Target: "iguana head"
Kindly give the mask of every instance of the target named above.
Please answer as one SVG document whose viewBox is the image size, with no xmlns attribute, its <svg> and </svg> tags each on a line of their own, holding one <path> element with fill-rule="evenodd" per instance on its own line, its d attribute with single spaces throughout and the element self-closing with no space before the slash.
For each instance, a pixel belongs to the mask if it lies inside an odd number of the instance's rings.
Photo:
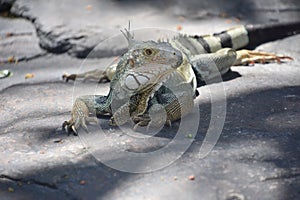
<svg viewBox="0 0 300 200">
<path fill-rule="evenodd" d="M 148 41 L 142 42 L 138 41 L 140 42 L 135 42 L 124 56 L 123 59 L 125 59 L 127 63 L 123 68 L 122 74 L 119 78 L 119 80 L 122 85 L 123 89 L 134 92 L 140 91 L 157 84 L 163 81 L 164 78 L 172 72 L 176 70 L 182 63 L 183 58 L 181 52 L 174 48 L 168 43 L 164 42 L 160 42 Z"/>
<path fill-rule="evenodd" d="M 130 22 L 129 27 L 123 31 L 121 31 L 127 40 L 128 44 L 128 49 L 127 53 L 123 56 L 125 60 L 130 60 L 130 64 L 136 67 L 142 66 L 145 64 L 161 64 L 168 65 L 171 67 L 176 68 L 181 65 L 182 61 L 182 53 L 176 49 L 172 47 L 169 43 L 165 42 L 145 41 L 139 41 L 134 39 L 134 35 L 130 31 Z"/>
<path fill-rule="evenodd" d="M 130 97 L 136 96 L 139 101 L 132 104 L 136 106 L 140 103 L 141 110 L 145 111 L 147 107 L 147 102 L 158 89 L 168 78 L 170 74 L 180 67 L 183 61 L 183 56 L 181 52 L 173 47 L 168 42 L 143 41 L 139 41 L 134 39 L 132 34 L 127 30 L 125 29 L 124 35 L 128 42 L 128 50 L 121 58 L 118 64 L 113 78 L 111 82 L 111 93 L 113 101 L 116 102 L 121 101 L 120 105 L 122 105 L 122 99 L 130 99 Z"/>
<path fill-rule="evenodd" d="M 132 63 L 135 67 L 142 67 L 149 64 L 167 65 L 172 68 L 176 68 L 181 65 L 182 61 L 182 53 L 176 49 L 173 48 L 170 44 L 165 42 L 143 41 L 139 41 L 134 43 L 128 51 L 128 59 L 130 59 Z"/>
<path fill-rule="evenodd" d="M 158 84 L 164 80 L 169 74 L 177 69 L 182 64 L 183 60 L 183 56 L 181 52 L 170 45 L 170 43 L 165 42 L 145 41 L 141 41 L 135 40 L 133 36 L 129 30 L 125 29 L 125 32 L 121 31 L 128 41 L 128 50 L 122 57 L 117 67 L 114 79 L 117 84 L 118 81 L 120 89 L 127 91 L 130 95 L 139 92 L 143 91 Z"/>
</svg>

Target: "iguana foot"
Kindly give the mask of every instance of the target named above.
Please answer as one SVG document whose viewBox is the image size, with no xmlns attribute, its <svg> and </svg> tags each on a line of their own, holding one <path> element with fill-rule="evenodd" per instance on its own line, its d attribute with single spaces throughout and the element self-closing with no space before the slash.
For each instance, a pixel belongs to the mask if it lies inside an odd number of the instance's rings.
<svg viewBox="0 0 300 200">
<path fill-rule="evenodd" d="M 87 133 L 88 131 L 88 129 L 87 124 L 96 123 L 98 123 L 98 119 L 95 117 L 77 117 L 74 121 L 73 117 L 72 119 L 68 121 L 64 121 L 64 123 L 62 125 L 62 129 L 66 131 L 68 134 L 72 133 L 76 136 L 78 135 L 78 131 L 77 131 L 81 126 Z"/>
<path fill-rule="evenodd" d="M 235 64 L 236 65 L 246 65 L 258 63 L 267 63 L 274 62 L 281 63 L 285 60 L 293 60 L 293 58 L 283 55 L 278 55 L 271 53 L 261 52 L 257 51 L 245 50 L 240 50 L 238 51 L 237 52 L 237 60 Z"/>
<path fill-rule="evenodd" d="M 67 82 L 70 80 L 76 81 L 75 80 L 77 76 L 76 74 L 68 74 L 66 73 L 62 75 L 62 79 L 66 81 Z"/>
<path fill-rule="evenodd" d="M 149 114 L 144 114 L 131 117 L 135 124 L 133 128 L 135 131 L 138 130 L 139 127 L 143 127 L 146 126 L 146 131 L 149 131 L 149 129 L 154 128 L 158 128 L 162 127 L 166 124 L 170 126 L 171 126 L 171 121 L 167 118 L 167 114 L 163 106 L 159 104 L 156 104 L 151 107 L 149 111 Z"/>
<path fill-rule="evenodd" d="M 125 104 L 113 114 L 109 121 L 109 125 L 114 126 L 120 126 L 125 124 L 129 122 L 133 122 L 133 130 L 136 131 L 140 128 L 142 127 L 146 127 L 146 131 L 147 131 L 151 128 L 158 128 L 163 126 L 166 124 L 171 124 L 171 121 L 167 119 L 167 116 L 164 108 L 161 104 L 154 105 L 150 108 L 149 112 L 145 114 L 134 114 L 130 117 L 129 110 L 129 105 Z"/>
<path fill-rule="evenodd" d="M 78 135 L 77 131 L 81 126 L 87 133 L 88 131 L 87 124 L 94 123 L 98 123 L 98 119 L 95 117 L 93 117 L 89 116 L 89 110 L 85 102 L 80 99 L 76 99 L 75 103 L 74 103 L 72 112 L 71 117 L 72 118 L 68 121 L 65 121 L 62 125 L 63 130 L 65 130 L 68 134 L 69 135 L 72 131 L 74 135 Z"/>
<path fill-rule="evenodd" d="M 171 123 L 172 124 L 170 120 L 166 120 L 165 122 L 161 121 L 160 120 L 157 124 L 157 121 L 151 120 L 148 121 L 147 119 L 143 118 L 144 119 L 139 119 L 140 121 L 136 123 L 133 127 L 134 132 L 135 131 L 137 131 L 142 127 L 146 127 L 146 129 L 147 133 L 150 129 L 155 128 L 156 128 L 156 129 L 164 126 L 165 125 L 169 125 L 167 126 L 171 127 Z M 134 119 L 137 120 L 137 119 L 138 118 Z"/>
</svg>

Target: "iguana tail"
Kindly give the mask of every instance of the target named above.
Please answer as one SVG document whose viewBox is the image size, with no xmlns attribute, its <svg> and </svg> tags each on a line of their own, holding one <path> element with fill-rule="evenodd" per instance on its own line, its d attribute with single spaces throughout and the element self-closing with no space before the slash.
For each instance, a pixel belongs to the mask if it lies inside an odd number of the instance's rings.
<svg viewBox="0 0 300 200">
<path fill-rule="evenodd" d="M 181 44 L 179 45 L 174 45 L 181 47 L 184 51 L 191 55 L 195 55 L 203 53 L 210 53 L 215 52 L 223 48 L 232 48 L 236 50 L 243 48 L 246 49 L 253 49 L 259 45 L 266 42 L 272 41 L 277 39 L 281 39 L 288 36 L 300 33 L 300 21 L 298 22 L 283 23 L 279 23 L 260 25 L 252 25 L 238 26 L 227 30 L 222 32 L 209 35 L 198 36 L 198 35 L 187 37 L 179 37 L 176 42 Z"/>
<path fill-rule="evenodd" d="M 293 22 L 279 23 L 260 25 L 246 25 L 245 27 L 248 33 L 249 42 L 247 46 L 244 48 L 251 49 L 252 49 L 261 44 L 267 42 L 272 41 L 300 33 L 300 21 L 296 22 Z"/>
<path fill-rule="evenodd" d="M 220 44 L 222 48 L 227 48 L 225 47 L 236 49 L 244 48 L 249 49 L 253 49 L 259 45 L 267 42 L 272 41 L 300 33 L 300 21 L 296 22 L 280 23 L 249 25 L 235 27 L 231 29 L 218 33 L 216 33 L 210 36 L 204 36 L 210 38 L 214 37 L 219 38 Z"/>
</svg>

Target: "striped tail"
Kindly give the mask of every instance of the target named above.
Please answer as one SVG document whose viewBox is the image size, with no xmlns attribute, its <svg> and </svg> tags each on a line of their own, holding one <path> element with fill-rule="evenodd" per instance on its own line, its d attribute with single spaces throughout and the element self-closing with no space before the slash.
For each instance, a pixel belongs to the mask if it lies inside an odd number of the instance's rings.
<svg viewBox="0 0 300 200">
<path fill-rule="evenodd" d="M 272 41 L 300 33 L 300 22 L 291 22 L 287 23 L 279 23 L 260 25 L 249 25 L 237 27 L 224 31 L 220 33 L 213 34 L 214 37 L 219 37 L 220 41 L 222 47 L 229 47 L 235 49 L 245 48 L 246 49 L 253 49 L 259 45 L 268 42 Z"/>
<path fill-rule="evenodd" d="M 286 37 L 295 34 L 300 33 L 300 22 L 294 22 L 290 23 L 284 23 L 261 25 L 252 25 L 240 26 L 232 28 L 228 30 L 210 35 L 198 36 L 199 35 L 191 36 L 180 36 L 171 41 L 171 44 L 175 47 L 179 49 L 187 55 L 196 55 L 206 53 L 212 53 L 217 51 L 223 48 L 232 48 L 236 50 L 243 48 L 248 49 L 252 49 L 263 43 Z"/>
<path fill-rule="evenodd" d="M 267 42 L 272 41 L 300 33 L 300 22 L 291 22 L 289 23 L 280 23 L 276 24 L 260 25 L 246 25 L 245 27 L 248 33 L 249 41 L 248 45 L 245 48 L 252 49 L 261 44 Z"/>
</svg>

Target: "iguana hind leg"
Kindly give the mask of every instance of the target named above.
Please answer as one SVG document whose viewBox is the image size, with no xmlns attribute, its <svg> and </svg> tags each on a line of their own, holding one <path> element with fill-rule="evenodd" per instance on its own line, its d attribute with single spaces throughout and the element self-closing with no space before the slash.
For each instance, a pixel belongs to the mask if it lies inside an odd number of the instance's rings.
<svg viewBox="0 0 300 200">
<path fill-rule="evenodd" d="M 105 71 L 97 69 L 96 70 L 88 71 L 83 73 L 75 74 L 66 74 L 68 73 L 63 74 L 62 78 L 67 82 L 70 80 L 76 81 L 74 80 L 78 79 L 82 79 L 83 81 L 90 80 L 97 80 L 99 83 L 104 82 L 108 82 L 109 80 L 106 75 Z"/>
<path fill-rule="evenodd" d="M 228 71 L 232 65 L 233 66 L 234 62 L 236 61 L 237 55 L 236 51 L 230 48 L 223 48 L 218 51 L 213 53 L 203 54 L 196 55 L 191 57 L 191 63 L 192 65 L 197 78 L 197 82 L 204 82 L 209 83 L 217 81 L 221 81 L 221 76 L 228 72 Z"/>
<path fill-rule="evenodd" d="M 209 83 L 213 82 L 220 78 L 223 75 L 229 70 L 231 66 L 238 65 L 245 65 L 257 63 L 279 62 L 286 60 L 292 60 L 292 58 L 288 56 L 280 55 L 269 53 L 256 51 L 246 50 L 239 50 L 237 51 L 230 48 L 224 48 L 214 53 L 203 54 L 197 55 L 191 57 L 191 62 L 197 78 L 197 82 L 205 81 L 203 82 Z"/>
</svg>

